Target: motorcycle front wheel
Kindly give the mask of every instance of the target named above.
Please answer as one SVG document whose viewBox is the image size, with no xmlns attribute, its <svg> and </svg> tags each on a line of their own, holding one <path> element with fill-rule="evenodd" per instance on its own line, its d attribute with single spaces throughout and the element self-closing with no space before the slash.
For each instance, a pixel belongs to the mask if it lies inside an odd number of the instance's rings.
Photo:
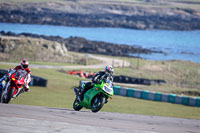
<svg viewBox="0 0 200 133">
<path fill-rule="evenodd" d="M 73 104 L 73 109 L 76 111 L 78 111 L 82 109 L 83 107 L 84 106 L 80 106 L 80 103 L 77 98 L 76 98 Z"/>
<path fill-rule="evenodd" d="M 12 98 L 15 91 L 15 88 L 11 88 L 7 95 L 7 98 L 2 101 L 5 103 L 9 103 L 11 99 Z M 4 96 L 3 95 L 3 97 L 4 97 Z"/>
<path fill-rule="evenodd" d="M 98 112 L 103 106 L 106 100 L 105 96 L 98 95 L 93 99 L 92 103 L 92 107 L 91 108 L 92 112 Z"/>
</svg>

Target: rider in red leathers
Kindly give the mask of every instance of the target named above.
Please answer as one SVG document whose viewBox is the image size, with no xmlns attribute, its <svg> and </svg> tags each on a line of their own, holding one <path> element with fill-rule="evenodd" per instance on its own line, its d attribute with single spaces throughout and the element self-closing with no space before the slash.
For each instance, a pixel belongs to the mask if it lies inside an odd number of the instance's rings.
<svg viewBox="0 0 200 133">
<path fill-rule="evenodd" d="M 23 74 L 25 78 L 24 87 L 24 91 L 30 91 L 29 85 L 28 85 L 31 80 L 31 69 L 29 67 L 29 63 L 26 59 L 22 59 L 21 62 L 21 64 L 17 66 L 13 69 L 11 69 L 13 68 L 9 69 L 8 74 L 4 76 L 1 80 L 5 80 L 6 82 L 10 79 L 11 75 L 15 73 L 16 72 L 18 72 L 23 73 Z"/>
</svg>

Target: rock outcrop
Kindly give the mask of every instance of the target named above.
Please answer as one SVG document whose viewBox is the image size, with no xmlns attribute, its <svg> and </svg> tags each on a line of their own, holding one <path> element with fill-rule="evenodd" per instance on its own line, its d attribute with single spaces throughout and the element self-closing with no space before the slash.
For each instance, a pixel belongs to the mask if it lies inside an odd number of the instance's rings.
<svg viewBox="0 0 200 133">
<path fill-rule="evenodd" d="M 39 39 L 28 37 L 22 37 L 5 36 L 1 36 L 0 39 L 0 54 L 3 56 L 0 56 L 1 61 L 2 60 L 11 59 L 19 59 L 26 58 L 35 61 L 52 61 L 54 60 L 59 61 L 60 59 L 67 58 L 68 54 L 68 51 L 66 47 L 62 44 L 57 42 L 45 40 L 43 39 Z"/>
</svg>

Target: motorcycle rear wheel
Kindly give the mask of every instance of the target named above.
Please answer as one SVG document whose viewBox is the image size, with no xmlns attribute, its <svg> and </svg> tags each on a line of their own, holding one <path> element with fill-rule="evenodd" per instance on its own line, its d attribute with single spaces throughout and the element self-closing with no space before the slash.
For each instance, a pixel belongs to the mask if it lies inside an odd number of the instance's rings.
<svg viewBox="0 0 200 133">
<path fill-rule="evenodd" d="M 105 96 L 98 95 L 93 99 L 92 103 L 92 107 L 91 108 L 92 112 L 98 112 L 103 106 L 106 100 Z"/>
<path fill-rule="evenodd" d="M 0 90 L 0 103 L 2 103 L 3 99 L 3 92 L 4 91 Z"/>
<path fill-rule="evenodd" d="M 84 106 L 80 106 L 78 99 L 76 98 L 73 104 L 73 109 L 76 111 L 78 111 L 82 109 L 83 107 Z"/>
</svg>

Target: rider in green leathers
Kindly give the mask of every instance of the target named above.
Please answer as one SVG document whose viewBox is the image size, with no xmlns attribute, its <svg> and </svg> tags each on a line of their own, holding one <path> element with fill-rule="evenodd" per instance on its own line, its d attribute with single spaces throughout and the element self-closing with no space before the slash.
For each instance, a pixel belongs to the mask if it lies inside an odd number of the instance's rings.
<svg viewBox="0 0 200 133">
<path fill-rule="evenodd" d="M 92 88 L 95 83 L 100 84 L 104 78 L 109 78 L 109 80 L 113 81 L 113 77 L 114 69 L 112 66 L 106 66 L 104 71 L 100 71 L 92 78 L 92 82 L 90 82 L 86 83 L 85 87 L 81 93 L 78 97 L 79 101 L 82 101 L 83 99 L 83 97 L 85 93 L 86 92 L 90 89 Z"/>
</svg>

